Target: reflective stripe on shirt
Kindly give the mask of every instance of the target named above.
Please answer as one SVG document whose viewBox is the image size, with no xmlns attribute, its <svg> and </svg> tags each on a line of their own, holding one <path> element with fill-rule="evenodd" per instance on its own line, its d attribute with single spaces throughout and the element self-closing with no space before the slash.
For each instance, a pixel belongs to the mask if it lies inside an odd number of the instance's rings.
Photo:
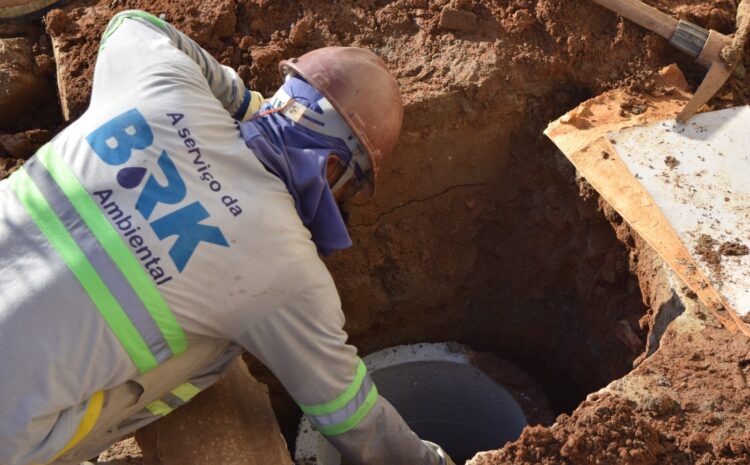
<svg viewBox="0 0 750 465">
<path fill-rule="evenodd" d="M 186 338 L 176 319 L 155 286 L 86 190 L 61 159 L 54 154 L 51 146 L 47 144 L 38 151 L 34 158 L 11 176 L 10 181 L 13 191 L 37 225 L 53 246 L 87 293 L 140 372 L 148 371 L 171 356 L 183 352 L 187 346 Z"/>
<path fill-rule="evenodd" d="M 310 406 L 300 405 L 301 409 L 319 432 L 325 435 L 337 435 L 345 433 L 359 424 L 370 411 L 377 401 L 378 393 L 376 388 L 367 372 L 364 362 L 360 360 L 355 373 L 355 378 L 346 390 L 334 400 L 324 404 Z"/>
</svg>

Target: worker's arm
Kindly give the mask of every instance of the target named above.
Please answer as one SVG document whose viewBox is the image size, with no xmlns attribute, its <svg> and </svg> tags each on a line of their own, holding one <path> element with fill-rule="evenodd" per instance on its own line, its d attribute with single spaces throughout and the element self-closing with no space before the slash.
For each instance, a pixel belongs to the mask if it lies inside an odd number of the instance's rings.
<svg viewBox="0 0 750 465">
<path fill-rule="evenodd" d="M 272 370 L 318 430 L 337 448 L 344 458 L 343 462 L 352 465 L 440 465 L 440 459 L 435 451 L 423 443 L 388 402 L 380 397 L 354 347 L 346 344 L 347 336 L 343 330 L 344 320 L 339 298 L 331 278 L 321 263 L 319 276 L 311 286 L 291 296 L 282 308 L 253 310 L 252 323 L 233 337 Z M 239 321 L 236 328 L 242 325 Z"/>
<path fill-rule="evenodd" d="M 134 21 L 166 37 L 174 47 L 182 52 L 198 65 L 212 93 L 235 119 L 244 120 L 260 108 L 263 98 L 261 94 L 247 89 L 242 80 L 232 68 L 222 65 L 190 38 L 165 21 L 144 11 L 134 10 L 128 10 L 117 14 L 110 21 L 102 37 L 100 45 L 100 54 L 105 52 L 108 43 L 124 22 L 129 21 Z M 118 40 L 128 40 L 124 37 Z"/>
</svg>

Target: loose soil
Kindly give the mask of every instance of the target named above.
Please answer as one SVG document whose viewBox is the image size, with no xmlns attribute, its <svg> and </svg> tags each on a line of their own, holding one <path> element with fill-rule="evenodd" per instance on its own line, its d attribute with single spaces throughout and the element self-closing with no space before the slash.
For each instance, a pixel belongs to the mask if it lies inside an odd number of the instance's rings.
<svg viewBox="0 0 750 465">
<path fill-rule="evenodd" d="M 384 59 L 400 83 L 407 109 L 398 149 L 383 169 L 378 194 L 372 202 L 356 197 L 342 205 L 355 246 L 326 260 L 339 288 L 352 341 L 365 353 L 396 344 L 453 340 L 514 362 L 541 385 L 555 414 L 563 414 L 555 424 L 528 428 L 518 441 L 481 459 L 483 464 L 538 463 L 743 463 L 745 391 L 726 384 L 745 355 L 736 338 L 705 316 L 698 334 L 663 331 L 680 311 L 659 259 L 597 195 L 541 133 L 547 123 L 589 97 L 623 85 L 634 97 L 621 111 L 634 114 L 642 111 L 640 93 L 665 91 L 654 87 L 652 76 L 665 65 L 676 62 L 694 86 L 706 73 L 661 39 L 585 0 L 395 0 L 340 0 L 335 3 L 269 0 L 85 0 L 72 2 L 29 26 L 40 45 L 34 52 L 42 63 L 55 45 L 63 104 L 73 119 L 87 109 L 98 40 L 109 18 L 117 11 L 137 8 L 160 14 L 195 39 L 224 64 L 235 67 L 249 86 L 270 96 L 280 83 L 277 61 L 326 45 L 353 45 L 371 48 Z M 0 169 L 9 170 L 63 126 L 58 105 L 43 105 L 1 129 L 13 139 L 0 135 Z M 648 2 L 674 15 L 727 34 L 734 30 L 735 1 L 658 0 Z M 671 400 L 644 405 L 613 391 L 585 399 L 587 395 L 630 373 L 658 373 L 670 383 Z M 288 438 L 292 437 L 299 413 L 274 380 L 257 362 L 247 359 L 259 378 L 270 385 L 275 408 Z M 732 80 L 711 105 L 715 108 L 749 101 L 749 76 L 743 82 Z"/>
<path fill-rule="evenodd" d="M 688 297 L 686 312 L 668 329 L 661 342 L 661 349 L 621 380 L 615 382 L 600 392 L 590 395 L 572 415 L 560 415 L 552 427 L 528 428 L 518 440 L 499 451 L 479 454 L 470 465 L 510 464 L 519 465 L 543 464 L 547 465 L 612 464 L 738 465 L 750 463 L 750 437 L 748 429 L 750 395 L 747 384 L 747 375 L 750 364 L 750 342 L 729 332 L 712 318 L 707 310 Z"/>
<path fill-rule="evenodd" d="M 695 253 L 700 256 L 703 261 L 710 267 L 712 271 L 718 275 L 721 275 L 722 268 L 721 267 L 721 254 L 717 248 L 718 244 L 716 240 L 709 235 L 704 234 L 700 236 L 695 248 Z"/>
<path fill-rule="evenodd" d="M 743 244 L 741 241 L 737 240 L 735 241 L 729 241 L 722 243 L 719 247 L 718 251 L 720 255 L 729 256 L 743 256 L 748 254 L 750 250 L 747 245 Z"/>
<path fill-rule="evenodd" d="M 664 161 L 667 167 L 671 169 L 673 169 L 680 165 L 680 161 L 676 158 L 670 155 L 666 157 Z"/>
<path fill-rule="evenodd" d="M 722 276 L 722 263 L 721 265 L 722 256 L 742 256 L 747 255 L 750 251 L 747 245 L 743 244 L 740 240 L 730 241 L 726 241 L 720 244 L 715 239 L 709 235 L 704 234 L 700 236 L 695 248 L 695 251 L 717 276 Z"/>
</svg>

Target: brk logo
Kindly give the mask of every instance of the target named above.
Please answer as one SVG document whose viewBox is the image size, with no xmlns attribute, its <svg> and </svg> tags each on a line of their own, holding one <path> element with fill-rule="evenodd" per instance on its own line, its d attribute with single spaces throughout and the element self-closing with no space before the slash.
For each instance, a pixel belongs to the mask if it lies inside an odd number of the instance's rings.
<svg viewBox="0 0 750 465">
<path fill-rule="evenodd" d="M 172 211 L 149 223 L 152 229 L 160 240 L 177 234 L 177 239 L 170 249 L 169 254 L 177 269 L 182 272 L 199 243 L 206 242 L 225 247 L 230 247 L 219 227 L 200 223 L 211 216 L 200 202 L 196 201 Z M 108 164 L 115 166 L 124 164 L 129 161 L 134 150 L 144 150 L 152 145 L 154 138 L 153 133 L 147 121 L 137 109 L 131 109 L 105 123 L 85 138 L 99 158 Z M 183 201 L 187 194 L 185 183 L 173 162 L 166 151 L 162 150 L 156 162 L 166 183 L 162 186 L 153 174 L 149 175 L 140 193 L 135 206 L 145 220 L 149 221 L 157 204 L 175 205 Z M 116 179 L 119 185 L 127 189 L 135 189 L 140 186 L 147 173 L 147 168 L 139 166 L 125 166 L 117 174 Z"/>
</svg>

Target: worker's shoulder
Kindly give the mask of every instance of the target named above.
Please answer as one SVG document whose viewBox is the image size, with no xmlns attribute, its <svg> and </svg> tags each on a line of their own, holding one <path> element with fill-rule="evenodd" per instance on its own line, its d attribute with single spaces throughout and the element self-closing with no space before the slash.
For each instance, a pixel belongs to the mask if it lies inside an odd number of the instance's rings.
<svg viewBox="0 0 750 465">
<path fill-rule="evenodd" d="M 261 236 L 257 238 L 263 249 L 262 256 L 268 257 L 268 262 L 261 261 L 260 266 L 272 266 L 279 274 L 280 278 L 297 289 L 313 287 L 333 287 L 333 281 L 324 263 L 320 257 L 316 245 L 312 240 L 310 231 L 304 226 L 297 212 L 291 195 L 285 189 L 272 201 L 263 201 L 254 231 Z"/>
<path fill-rule="evenodd" d="M 100 51 L 105 48 L 109 39 L 125 24 L 131 25 L 137 27 L 145 27 L 146 29 L 155 31 L 161 34 L 167 34 L 168 29 L 165 21 L 145 11 L 139 10 L 125 10 L 114 15 L 109 22 L 100 40 Z"/>
<path fill-rule="evenodd" d="M 97 61 L 97 69 L 106 64 L 117 69 L 119 73 L 130 71 L 141 72 L 145 69 L 154 67 L 179 68 L 183 72 L 182 67 L 195 67 L 195 63 L 177 46 L 182 39 L 176 29 L 164 21 L 155 16 L 148 13 L 136 10 L 130 10 L 117 14 L 111 19 L 100 40 Z"/>
<path fill-rule="evenodd" d="M 240 227 L 250 244 L 262 255 L 271 255 L 276 263 L 283 264 L 291 268 L 298 268 L 300 272 L 305 272 L 308 264 L 315 263 L 316 267 L 322 263 L 318 255 L 316 246 L 312 240 L 310 231 L 305 227 L 295 206 L 294 199 L 280 179 L 268 171 L 256 160 L 250 160 L 245 175 L 239 184 L 243 185 L 242 194 L 249 202 L 247 212 Z"/>
</svg>

